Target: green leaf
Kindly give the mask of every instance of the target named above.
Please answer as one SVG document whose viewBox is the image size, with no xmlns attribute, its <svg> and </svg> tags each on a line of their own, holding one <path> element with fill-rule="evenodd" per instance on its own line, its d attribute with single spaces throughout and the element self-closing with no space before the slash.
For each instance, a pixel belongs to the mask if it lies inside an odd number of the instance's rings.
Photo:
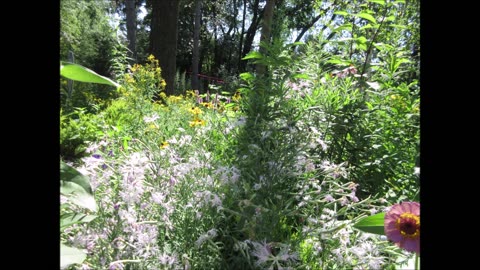
<svg viewBox="0 0 480 270">
<path fill-rule="evenodd" d="M 356 223 L 353 227 L 362 231 L 369 233 L 377 234 L 381 235 L 385 235 L 384 228 L 384 224 L 385 212 L 382 212 L 362 219 Z"/>
<path fill-rule="evenodd" d="M 363 36 L 359 36 L 361 37 L 356 38 L 357 43 L 361 44 L 365 44 L 367 41 L 367 39 Z"/>
<path fill-rule="evenodd" d="M 96 202 L 92 194 L 86 192 L 83 187 L 73 182 L 62 181 L 60 189 L 61 194 L 67 196 L 70 202 L 75 204 L 79 206 L 90 210 L 96 213 L 97 209 Z"/>
<path fill-rule="evenodd" d="M 105 84 L 117 87 L 121 86 L 119 84 L 106 77 L 100 75 L 91 70 L 80 65 L 75 64 L 67 62 L 61 62 L 60 67 L 60 74 L 68 79 L 83 82 L 92 83 Z"/>
<path fill-rule="evenodd" d="M 350 65 L 350 62 L 345 60 L 339 59 L 331 59 L 327 60 L 327 63 L 336 64 L 344 66 L 346 66 Z"/>
<path fill-rule="evenodd" d="M 251 73 L 247 72 L 243 73 L 242 73 L 239 75 L 241 79 L 247 81 L 253 79 L 254 77 Z"/>
<path fill-rule="evenodd" d="M 345 24 L 343 25 L 342 25 L 334 29 L 332 32 L 339 32 L 343 30 L 350 31 L 352 31 L 352 24 Z"/>
<path fill-rule="evenodd" d="M 70 247 L 65 245 L 61 243 L 60 250 L 61 255 L 60 260 L 60 268 L 65 268 L 73 264 L 82 264 L 83 262 L 86 258 L 86 253 L 83 251 L 79 249 Z"/>
<path fill-rule="evenodd" d="M 78 213 L 67 213 L 69 214 L 65 214 L 60 217 L 60 228 L 62 229 L 71 225 L 78 223 L 87 223 L 91 221 L 97 217 L 98 216 Z"/>
<path fill-rule="evenodd" d="M 368 0 L 368 2 L 376 3 L 381 5 L 385 5 L 385 0 Z"/>
<path fill-rule="evenodd" d="M 334 14 L 341 15 L 342 16 L 346 16 L 350 14 L 345 11 L 335 11 Z"/>
<path fill-rule="evenodd" d="M 60 180 L 66 182 L 72 182 L 77 184 L 83 188 L 86 192 L 93 195 L 93 194 L 88 177 L 82 174 L 74 168 L 65 163 L 66 162 L 61 161 L 60 166 Z"/>
<path fill-rule="evenodd" d="M 375 24 L 376 24 L 376 22 L 375 18 L 371 15 L 367 13 L 358 13 L 360 14 L 356 14 L 355 16 L 365 19 Z"/>
<path fill-rule="evenodd" d="M 263 55 L 259 52 L 255 51 L 251 51 L 251 52 L 246 55 L 246 56 L 242 58 L 242 60 L 253 59 L 259 59 L 263 58 Z"/>
<path fill-rule="evenodd" d="M 361 30 L 363 30 L 373 28 L 378 28 L 378 25 L 375 25 L 375 26 L 369 23 L 368 24 L 359 28 Z"/>
<path fill-rule="evenodd" d="M 293 75 L 293 78 L 305 79 L 309 79 L 310 78 L 307 74 L 299 73 L 301 74 L 297 74 Z"/>
<path fill-rule="evenodd" d="M 367 45 L 365 44 L 357 44 L 357 48 L 360 50 L 365 51 L 367 50 Z"/>
</svg>

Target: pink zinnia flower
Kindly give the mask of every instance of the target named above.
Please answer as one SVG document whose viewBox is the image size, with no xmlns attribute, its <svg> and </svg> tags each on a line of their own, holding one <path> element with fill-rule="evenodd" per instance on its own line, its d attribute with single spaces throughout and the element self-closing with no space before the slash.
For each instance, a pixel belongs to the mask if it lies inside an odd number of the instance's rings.
<svg viewBox="0 0 480 270">
<path fill-rule="evenodd" d="M 411 252 L 420 253 L 420 204 L 416 202 L 402 202 L 402 203 L 393 205 L 385 216 L 384 223 L 384 228 L 387 238 L 392 241 L 401 248 Z"/>
</svg>

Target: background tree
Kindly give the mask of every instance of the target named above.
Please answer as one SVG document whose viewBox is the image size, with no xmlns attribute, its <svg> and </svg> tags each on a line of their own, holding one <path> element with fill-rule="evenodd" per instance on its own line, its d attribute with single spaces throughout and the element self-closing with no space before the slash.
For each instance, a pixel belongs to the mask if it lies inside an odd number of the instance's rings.
<svg viewBox="0 0 480 270">
<path fill-rule="evenodd" d="M 151 20 L 150 43 L 149 51 L 159 60 L 159 63 L 162 70 L 162 74 L 167 84 L 165 89 L 167 94 L 173 94 L 174 92 L 176 65 L 177 37 L 177 22 L 179 11 L 179 0 L 149 0 L 147 2 L 151 8 Z"/>
<path fill-rule="evenodd" d="M 264 13 L 264 17 L 263 22 L 260 40 L 261 44 L 262 43 L 266 46 L 270 45 L 271 33 L 272 21 L 274 13 L 275 4 L 275 0 L 267 0 Z M 257 64 L 256 68 L 257 74 L 261 77 L 265 75 L 266 71 L 266 66 L 263 64 Z M 261 46 L 259 50 L 261 54 L 266 54 L 267 52 L 266 48 Z"/>
<path fill-rule="evenodd" d="M 136 35 L 137 21 L 136 0 L 126 0 L 126 22 L 127 30 L 128 48 L 130 51 L 130 57 L 132 58 L 131 63 L 135 63 L 137 58 L 136 47 Z"/>
<path fill-rule="evenodd" d="M 198 74 L 199 68 L 199 39 L 201 23 L 202 0 L 196 0 L 195 3 L 195 18 L 194 33 L 193 42 L 192 65 L 192 79 L 191 77 L 192 85 L 192 89 L 194 89 L 198 90 L 199 88 Z"/>
</svg>

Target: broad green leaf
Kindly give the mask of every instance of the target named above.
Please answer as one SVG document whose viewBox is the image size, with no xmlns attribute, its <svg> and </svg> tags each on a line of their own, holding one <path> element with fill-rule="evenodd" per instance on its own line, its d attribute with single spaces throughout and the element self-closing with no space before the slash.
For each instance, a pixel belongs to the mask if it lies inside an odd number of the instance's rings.
<svg viewBox="0 0 480 270">
<path fill-rule="evenodd" d="M 335 11 L 334 14 L 341 15 L 342 16 L 346 16 L 350 14 L 345 11 Z"/>
<path fill-rule="evenodd" d="M 85 189 L 79 185 L 73 182 L 62 181 L 60 189 L 61 194 L 67 196 L 70 202 L 75 204 L 81 207 L 86 208 L 94 212 L 97 212 L 97 207 L 96 202 L 93 196 L 85 191 Z"/>
<path fill-rule="evenodd" d="M 62 215 L 60 218 L 60 227 L 61 229 L 77 223 L 87 223 L 91 221 L 97 217 L 94 215 L 90 215 L 79 213 L 67 213 L 69 214 Z"/>
<path fill-rule="evenodd" d="M 360 13 L 355 15 L 361 18 L 365 19 L 375 24 L 376 24 L 376 22 L 375 18 L 371 15 L 367 13 Z"/>
<path fill-rule="evenodd" d="M 377 234 L 381 235 L 385 235 L 384 228 L 384 222 L 385 212 L 382 212 L 362 219 L 356 223 L 353 227 L 362 231 L 369 233 Z"/>
<path fill-rule="evenodd" d="M 75 264 L 82 264 L 83 262 L 86 258 L 86 253 L 83 251 L 79 249 L 67 246 L 61 243 L 60 250 L 61 255 L 60 260 L 60 268 L 64 269 L 70 265 Z"/>
<path fill-rule="evenodd" d="M 253 59 L 259 59 L 263 58 L 263 55 L 259 52 L 255 51 L 251 51 L 251 52 L 246 55 L 246 56 L 242 58 L 242 60 Z"/>
<path fill-rule="evenodd" d="M 365 51 L 367 50 L 367 45 L 365 44 L 357 44 L 357 48 L 360 50 Z"/>
<path fill-rule="evenodd" d="M 254 77 L 251 73 L 247 72 L 243 73 L 242 73 L 239 75 L 241 79 L 247 81 L 253 79 Z"/>
<path fill-rule="evenodd" d="M 72 63 L 66 62 L 61 62 L 60 67 L 60 74 L 65 77 L 72 80 L 83 82 L 92 83 L 105 84 L 117 87 L 121 86 L 119 84 L 106 77 L 102 76 L 91 70 L 80 65 Z"/>
<path fill-rule="evenodd" d="M 60 180 L 62 181 L 69 182 L 73 182 L 77 184 L 83 188 L 87 193 L 92 194 L 93 194 L 88 177 L 83 175 L 79 171 L 65 163 L 65 162 L 61 161 L 60 166 Z"/>
<path fill-rule="evenodd" d="M 376 3 L 381 5 L 385 5 L 385 0 L 368 0 L 368 2 Z"/>
<path fill-rule="evenodd" d="M 361 37 L 356 38 L 356 41 L 360 44 L 364 44 L 368 41 L 367 40 L 364 36 L 359 36 Z"/>
<path fill-rule="evenodd" d="M 386 22 L 391 21 L 395 21 L 396 17 L 393 15 L 388 16 L 385 20 Z"/>
</svg>

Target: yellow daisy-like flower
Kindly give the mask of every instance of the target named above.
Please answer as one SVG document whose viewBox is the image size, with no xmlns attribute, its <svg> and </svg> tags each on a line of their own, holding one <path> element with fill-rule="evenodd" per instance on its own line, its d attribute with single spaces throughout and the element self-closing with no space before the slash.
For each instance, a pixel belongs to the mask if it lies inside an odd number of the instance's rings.
<svg viewBox="0 0 480 270">
<path fill-rule="evenodd" d="M 201 109 L 197 107 L 193 107 L 188 110 L 188 111 L 193 114 L 196 115 L 202 114 L 203 113 Z"/>
<path fill-rule="evenodd" d="M 155 58 L 153 54 L 150 54 L 147 59 L 148 61 L 152 61 L 156 59 Z"/>
<path fill-rule="evenodd" d="M 169 145 L 169 143 L 165 141 L 161 143 L 160 148 L 163 149 L 168 147 Z"/>
<path fill-rule="evenodd" d="M 214 105 L 212 103 L 208 102 L 203 102 L 200 104 L 207 108 L 211 108 L 210 109 L 214 108 Z"/>
<path fill-rule="evenodd" d="M 205 121 L 198 118 L 193 119 L 195 120 L 189 122 L 189 126 L 192 127 L 205 125 Z"/>
</svg>

